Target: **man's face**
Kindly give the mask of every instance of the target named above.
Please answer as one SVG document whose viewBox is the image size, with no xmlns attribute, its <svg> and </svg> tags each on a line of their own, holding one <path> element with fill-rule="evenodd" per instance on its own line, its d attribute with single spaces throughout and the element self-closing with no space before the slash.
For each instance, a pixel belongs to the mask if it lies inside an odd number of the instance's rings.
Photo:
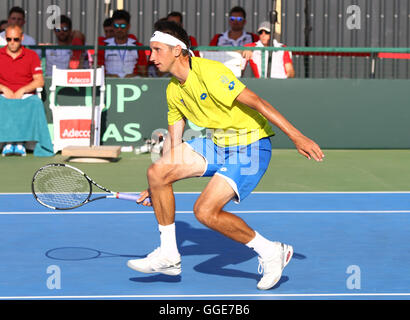
<svg viewBox="0 0 410 320">
<path fill-rule="evenodd" d="M 8 20 L 8 24 L 11 25 L 18 25 L 19 27 L 23 27 L 25 23 L 25 20 L 22 14 L 20 13 L 14 12 L 9 16 Z"/>
<path fill-rule="evenodd" d="M 229 24 L 232 31 L 243 31 L 246 21 L 244 18 L 242 13 L 240 12 L 234 12 L 230 15 L 229 20 Z"/>
<path fill-rule="evenodd" d="M 121 19 L 119 20 L 114 20 L 113 24 L 114 30 L 114 37 L 117 39 L 123 39 L 127 37 L 128 37 L 129 25 L 125 20 Z"/>
<path fill-rule="evenodd" d="M 152 61 L 161 73 L 162 72 L 169 72 L 175 60 L 172 47 L 169 46 L 160 42 L 152 41 L 154 42 L 150 42 L 151 52 L 150 61 Z"/>
<path fill-rule="evenodd" d="M 10 28 L 6 30 L 6 35 L 7 47 L 10 52 L 15 53 L 21 48 L 21 42 L 23 38 L 22 32 L 17 29 L 12 29 Z"/>
<path fill-rule="evenodd" d="M 55 28 L 54 31 L 56 36 L 58 40 L 64 42 L 68 40 L 70 36 L 71 32 L 68 25 L 65 23 L 61 23 L 60 28 Z"/>
<path fill-rule="evenodd" d="M 114 37 L 114 29 L 113 25 L 109 26 L 104 27 L 104 31 L 105 35 L 106 38 L 110 38 Z"/>
</svg>

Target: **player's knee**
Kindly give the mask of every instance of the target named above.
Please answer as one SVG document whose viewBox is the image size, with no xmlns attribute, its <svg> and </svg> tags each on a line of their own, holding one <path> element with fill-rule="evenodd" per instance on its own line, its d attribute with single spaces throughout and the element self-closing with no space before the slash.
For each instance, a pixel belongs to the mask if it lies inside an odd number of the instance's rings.
<svg viewBox="0 0 410 320">
<path fill-rule="evenodd" d="M 171 183 L 171 181 L 169 181 L 170 177 L 169 171 L 169 167 L 161 164 L 155 163 L 148 168 L 147 175 L 148 180 L 149 184 L 151 187 L 164 185 Z"/>
<path fill-rule="evenodd" d="M 147 171 L 147 175 L 148 181 L 150 186 L 155 186 L 162 183 L 160 182 L 163 181 L 162 176 L 161 168 L 157 165 L 156 164 L 152 164 L 148 169 Z"/>
<path fill-rule="evenodd" d="M 193 210 L 196 217 L 198 221 L 207 226 L 211 226 L 216 223 L 214 222 L 217 220 L 217 216 L 212 208 L 206 205 L 202 204 L 196 203 Z"/>
</svg>

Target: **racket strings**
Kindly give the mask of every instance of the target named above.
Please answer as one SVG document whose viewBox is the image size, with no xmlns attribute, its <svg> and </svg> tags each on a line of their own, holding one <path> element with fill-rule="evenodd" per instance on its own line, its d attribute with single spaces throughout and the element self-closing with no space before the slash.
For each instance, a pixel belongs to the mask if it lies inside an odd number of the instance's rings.
<svg viewBox="0 0 410 320">
<path fill-rule="evenodd" d="M 39 201 L 47 205 L 57 208 L 65 209 L 75 207 L 83 203 L 88 199 L 90 192 L 90 184 L 83 174 L 71 168 L 63 166 L 51 166 L 43 169 L 44 170 L 39 171 L 33 183 L 33 189 Z"/>
</svg>

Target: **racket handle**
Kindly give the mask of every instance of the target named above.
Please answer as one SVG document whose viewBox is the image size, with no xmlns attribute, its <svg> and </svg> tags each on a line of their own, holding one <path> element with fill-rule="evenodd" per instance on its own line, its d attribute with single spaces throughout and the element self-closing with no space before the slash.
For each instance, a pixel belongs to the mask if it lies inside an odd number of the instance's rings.
<svg viewBox="0 0 410 320">
<path fill-rule="evenodd" d="M 116 197 L 117 199 L 121 199 L 126 200 L 138 202 L 136 201 L 140 199 L 140 194 L 136 195 L 134 194 L 120 193 L 116 193 Z M 151 203 L 151 199 L 149 197 L 145 199 L 144 202 L 148 201 L 148 203 Z"/>
</svg>

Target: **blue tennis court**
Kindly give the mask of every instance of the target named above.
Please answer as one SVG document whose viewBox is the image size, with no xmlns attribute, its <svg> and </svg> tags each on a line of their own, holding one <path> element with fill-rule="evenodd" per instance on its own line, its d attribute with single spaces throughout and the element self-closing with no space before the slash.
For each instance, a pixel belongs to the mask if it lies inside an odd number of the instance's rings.
<svg viewBox="0 0 410 320">
<path fill-rule="evenodd" d="M 157 225 L 152 209 L 115 199 L 97 201 L 71 211 L 53 211 L 39 205 L 30 194 L 0 194 L 0 229 L 2 237 L 0 255 L 0 299 L 230 299 L 409 299 L 410 244 L 407 237 L 410 232 L 410 192 L 333 193 L 254 193 L 239 204 L 229 203 L 226 209 L 239 215 L 254 229 L 271 239 L 291 244 L 295 250 L 293 259 L 285 269 L 279 283 L 272 290 L 260 291 L 255 287 L 259 277 L 257 256 L 245 246 L 236 243 L 201 225 L 193 216 L 192 206 L 199 193 L 176 193 L 177 214 L 176 218 L 177 238 L 182 258 L 182 276 L 151 275 L 135 272 L 126 266 L 127 260 L 145 256 L 159 245 Z"/>
</svg>

